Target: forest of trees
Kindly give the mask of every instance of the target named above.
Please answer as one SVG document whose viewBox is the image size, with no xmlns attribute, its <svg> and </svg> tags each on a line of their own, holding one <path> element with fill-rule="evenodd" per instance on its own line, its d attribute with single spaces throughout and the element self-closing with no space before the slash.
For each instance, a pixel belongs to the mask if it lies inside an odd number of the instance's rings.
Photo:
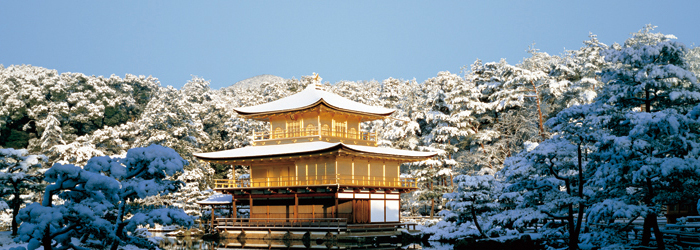
<svg viewBox="0 0 700 250">
<path fill-rule="evenodd" d="M 700 75 L 700 50 L 677 42 L 674 36 L 654 33 L 653 26 L 648 25 L 621 44 L 605 45 L 592 33 L 579 49 L 551 55 L 529 47 L 530 56 L 517 63 L 475 61 L 459 73 L 441 72 L 424 82 L 391 78 L 379 81 L 325 83 L 327 90 L 358 102 L 395 109 L 394 118 L 364 124 L 366 130 L 379 131 L 379 146 L 438 152 L 438 156 L 428 161 L 402 165 L 402 175 L 418 178 L 421 190 L 402 196 L 404 212 L 445 218 L 429 229 L 434 240 L 466 237 L 491 237 L 520 234 L 531 225 L 544 225 L 541 231 L 548 244 L 556 247 L 654 245 L 663 247 L 663 241 L 651 242 L 651 235 L 660 235 L 656 219 L 663 205 L 699 200 L 700 194 L 700 89 L 696 76 Z M 214 180 L 248 173 L 245 166 L 217 165 L 196 161 L 192 154 L 248 146 L 253 132 L 268 129 L 262 122 L 240 119 L 231 108 L 262 104 L 299 92 L 312 82 L 311 76 L 294 79 L 280 79 L 213 90 L 204 78 L 194 77 L 180 89 L 162 86 L 157 78 L 131 75 L 99 77 L 68 73 L 27 65 L 0 66 L 0 183 L 2 187 L 0 206 L 8 214 L 17 215 L 17 209 L 41 198 L 43 173 L 57 162 L 61 165 L 84 166 L 97 156 L 123 156 L 131 149 L 155 144 L 171 148 L 189 163 L 170 178 L 188 184 L 186 189 L 138 202 L 180 207 L 193 216 L 200 212 L 190 206 L 203 190 L 209 189 Z M 642 242 L 631 242 L 619 233 L 635 218 L 645 218 Z M 17 170 L 34 185 L 19 187 L 13 186 Z M 4 226 L 12 225 L 11 216 L 4 216 Z M 11 167 L 22 161 L 24 168 Z"/>
</svg>

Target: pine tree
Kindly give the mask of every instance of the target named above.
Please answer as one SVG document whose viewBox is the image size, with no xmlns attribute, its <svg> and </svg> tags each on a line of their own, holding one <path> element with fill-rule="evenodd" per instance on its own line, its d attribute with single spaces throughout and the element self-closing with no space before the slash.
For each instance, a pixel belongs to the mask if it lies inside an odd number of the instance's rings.
<svg viewBox="0 0 700 250">
<path fill-rule="evenodd" d="M 133 234 L 138 226 L 157 223 L 164 225 L 176 224 L 186 227 L 192 226 L 192 219 L 180 209 L 167 208 L 147 209 L 131 209 L 135 200 L 157 195 L 163 195 L 176 191 L 180 188 L 181 182 L 166 179 L 183 170 L 186 163 L 174 150 L 160 146 L 153 145 L 145 148 L 134 148 L 129 150 L 124 158 L 100 157 L 92 157 L 83 168 L 70 164 L 54 164 L 45 174 L 45 181 L 50 182 L 46 188 L 42 203 L 33 203 L 21 210 L 17 218 L 22 223 L 18 240 L 28 242 L 28 249 L 35 249 L 41 246 L 48 250 L 55 246 L 54 242 L 65 248 L 81 249 L 71 238 L 101 238 L 106 249 L 110 243 L 112 249 L 116 249 L 121 244 L 132 244 L 142 247 L 153 247 L 152 243 Z M 54 195 L 63 200 L 62 204 L 54 204 Z"/>
<path fill-rule="evenodd" d="M 589 138 L 583 138 L 589 143 L 595 143 L 595 151 L 590 152 L 590 161 L 587 166 L 591 177 L 587 182 L 595 192 L 590 194 L 590 206 L 587 213 L 587 223 L 607 222 L 617 218 L 633 220 L 637 217 L 644 217 L 644 228 L 642 236 L 642 245 L 648 246 L 653 230 L 657 247 L 664 248 L 663 237 L 656 220 L 660 205 L 678 202 L 684 199 L 697 199 L 677 188 L 697 181 L 698 153 L 700 149 L 699 124 L 692 110 L 700 109 L 700 88 L 694 75 L 687 70 L 688 66 L 684 59 L 686 48 L 680 43 L 670 40 L 674 37 L 651 32 L 654 27 L 648 26 L 626 41 L 624 46 L 616 45 L 602 52 L 610 66 L 603 69 L 600 80 L 606 83 L 600 90 L 593 104 L 577 106 L 562 110 L 552 122 L 557 130 L 571 132 L 588 128 L 594 130 L 585 134 Z M 615 222 L 592 234 L 605 235 L 609 238 L 615 235 L 603 233 L 607 229 L 624 226 Z M 619 242 L 622 240 L 596 238 L 597 242 Z"/>
<path fill-rule="evenodd" d="M 18 224 L 16 218 L 19 212 L 20 208 L 25 202 L 20 196 L 39 191 L 43 188 L 41 181 L 41 175 L 40 171 L 42 163 L 46 161 L 46 157 L 42 155 L 28 155 L 28 150 L 17 150 L 10 148 L 4 149 L 0 148 L 0 195 L 1 201 L 7 203 L 12 211 L 12 220 L 11 224 L 12 232 L 12 236 L 17 235 Z M 12 200 L 7 200 L 10 196 Z"/>
</svg>

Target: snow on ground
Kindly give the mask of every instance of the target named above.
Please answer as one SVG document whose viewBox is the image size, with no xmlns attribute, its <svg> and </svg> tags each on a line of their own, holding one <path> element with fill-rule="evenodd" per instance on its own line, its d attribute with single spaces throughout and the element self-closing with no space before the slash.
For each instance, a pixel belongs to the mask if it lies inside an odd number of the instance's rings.
<svg viewBox="0 0 700 250">
<path fill-rule="evenodd" d="M 11 231 L 0 231 L 0 249 L 8 249 L 16 247 L 26 247 L 28 243 L 24 243 L 18 244 L 20 243 L 15 243 L 12 236 L 11 235 Z"/>
<path fill-rule="evenodd" d="M 0 231 L 0 250 L 4 250 L 11 249 L 17 247 L 27 247 L 27 243 L 15 243 L 12 236 L 10 231 Z M 126 246 L 120 246 L 119 249 L 122 250 L 144 250 L 142 249 L 132 245 L 128 245 Z M 74 237 L 73 241 L 76 245 L 79 243 L 77 238 L 76 240 Z M 43 250 L 43 247 L 40 247 L 36 250 Z"/>
</svg>

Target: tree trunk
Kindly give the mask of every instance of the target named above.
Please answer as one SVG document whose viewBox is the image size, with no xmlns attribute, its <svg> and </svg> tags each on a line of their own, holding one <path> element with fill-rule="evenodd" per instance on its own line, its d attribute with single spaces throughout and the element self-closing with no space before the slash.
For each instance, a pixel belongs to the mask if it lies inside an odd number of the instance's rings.
<svg viewBox="0 0 700 250">
<path fill-rule="evenodd" d="M 472 203 L 471 208 L 471 213 L 473 220 L 473 221 L 479 232 L 483 237 L 487 238 L 487 237 L 480 226 L 478 220 L 475 209 L 474 210 L 474 206 Z"/>
<path fill-rule="evenodd" d="M 583 186 L 584 182 L 583 178 L 582 161 L 582 157 L 581 143 L 579 143 L 577 152 L 578 164 L 578 197 L 583 200 L 584 197 L 583 192 Z M 575 239 L 577 243 L 578 243 L 584 211 L 585 206 L 583 202 L 578 202 L 578 212 L 576 224 L 574 231 L 570 232 L 570 238 Z"/>
<path fill-rule="evenodd" d="M 540 100 L 539 96 L 538 91 L 533 81 L 531 81 L 532 86 L 535 93 L 535 96 L 537 107 L 539 119 L 539 123 L 540 135 L 543 141 L 544 139 L 545 141 L 545 133 L 543 123 L 543 115 L 541 109 Z"/>
<path fill-rule="evenodd" d="M 651 223 L 649 219 L 652 217 L 649 215 L 648 215 L 644 217 L 644 221 L 643 228 L 641 244 L 643 246 L 648 246 L 650 241 L 651 233 Z"/>
<path fill-rule="evenodd" d="M 117 250 L 121 240 L 121 236 L 122 232 L 124 226 L 120 224 L 122 224 L 124 214 L 125 206 L 125 201 L 123 199 L 119 205 L 119 208 L 115 224 L 116 226 L 114 234 L 115 236 L 114 242 L 112 243 L 111 250 Z"/>
<path fill-rule="evenodd" d="M 647 219 L 649 219 L 650 226 L 650 230 L 653 229 L 657 244 L 657 249 L 665 249 L 665 244 L 663 240 L 663 234 L 660 230 L 658 224 L 657 217 L 657 213 L 650 214 L 645 217 L 645 226 L 644 230 L 646 230 Z M 647 202 L 648 206 L 653 206 L 652 198 L 654 195 L 652 187 L 651 180 L 647 178 L 646 181 L 648 191 Z M 647 113 L 651 112 L 651 100 L 649 96 L 650 94 L 649 90 L 645 90 L 645 104 Z"/>
<path fill-rule="evenodd" d="M 665 245 L 663 241 L 663 234 L 660 230 L 658 224 L 657 217 L 657 213 L 650 213 L 645 216 L 644 220 L 644 224 L 642 236 L 642 246 L 648 246 L 650 242 L 650 238 L 653 231 L 657 245 L 657 249 L 665 249 Z M 647 177 L 646 182 L 647 193 L 644 200 L 647 206 L 652 207 L 653 203 L 652 198 L 654 195 L 652 184 L 650 179 Z"/>
<path fill-rule="evenodd" d="M 12 236 L 16 236 L 17 235 L 18 227 L 17 219 L 18 212 L 20 208 L 20 204 L 21 202 L 19 184 L 17 183 L 13 183 L 14 191 L 13 195 L 14 195 L 13 199 L 12 210 L 12 220 L 11 224 L 12 230 Z"/>
<path fill-rule="evenodd" d="M 495 169 L 491 163 L 491 162 L 489 159 L 487 162 L 489 166 L 489 168 L 494 169 Z M 486 151 L 485 146 L 481 143 L 479 143 L 480 146 L 485 153 Z"/>
<path fill-rule="evenodd" d="M 569 205 L 568 206 L 568 213 L 566 217 L 566 219 L 568 223 L 569 236 L 569 240 L 568 244 L 569 246 L 569 250 L 578 250 L 578 234 L 574 233 L 575 231 L 575 227 L 573 213 L 573 205 L 571 204 Z"/>
<path fill-rule="evenodd" d="M 658 223 L 656 214 L 654 214 L 652 222 L 652 228 L 653 228 L 657 244 L 657 249 L 665 249 L 665 244 L 663 238 L 663 234 L 660 230 Z"/>
<path fill-rule="evenodd" d="M 649 98 L 649 94 L 650 94 L 648 90 L 646 90 L 645 93 L 645 110 L 648 114 L 651 110 L 650 110 L 651 108 L 651 100 Z"/>
<path fill-rule="evenodd" d="M 52 241 L 50 228 L 50 224 L 47 224 L 46 228 L 44 230 L 44 234 L 41 240 L 42 244 L 44 250 L 51 250 L 52 248 Z"/>
<path fill-rule="evenodd" d="M 436 198 L 431 198 L 431 202 L 430 217 L 431 221 L 434 217 L 434 202 L 435 204 L 434 199 Z"/>
<path fill-rule="evenodd" d="M 430 217 L 431 221 L 434 217 L 434 208 L 435 198 L 433 198 L 435 197 L 431 198 L 431 202 Z M 431 179 L 430 184 L 430 189 L 432 192 L 434 188 L 433 187 L 433 182 Z"/>
<path fill-rule="evenodd" d="M 569 204 L 567 207 L 567 214 L 564 219 L 567 221 L 569 234 L 568 245 L 570 250 L 578 250 L 578 235 L 574 234 L 575 228 L 573 213 L 573 204 Z M 565 180 L 564 178 L 565 186 L 568 196 L 572 196 L 571 183 L 570 179 L 566 178 Z"/>
</svg>

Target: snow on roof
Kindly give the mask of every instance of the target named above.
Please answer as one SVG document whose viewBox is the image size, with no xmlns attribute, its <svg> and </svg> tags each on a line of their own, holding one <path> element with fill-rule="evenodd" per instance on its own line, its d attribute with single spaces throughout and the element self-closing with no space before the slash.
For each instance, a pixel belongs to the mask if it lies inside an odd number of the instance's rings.
<svg viewBox="0 0 700 250">
<path fill-rule="evenodd" d="M 219 205 L 232 204 L 232 195 L 228 194 L 215 194 L 204 200 L 195 202 L 201 205 Z"/>
<path fill-rule="evenodd" d="M 221 159 L 244 158 L 249 158 L 271 156 L 305 153 L 315 152 L 331 148 L 338 145 L 340 143 L 334 143 L 319 141 L 313 142 L 271 145 L 257 146 L 249 146 L 241 148 L 205 153 L 194 153 L 194 156 L 204 159 Z"/>
<path fill-rule="evenodd" d="M 437 154 L 433 152 L 425 152 L 376 147 L 370 146 L 348 145 L 341 143 L 335 143 L 318 141 L 309 142 L 259 146 L 253 146 L 221 151 L 205 153 L 196 153 L 193 155 L 201 159 L 214 160 L 230 160 L 248 158 L 265 157 L 269 157 L 326 151 L 343 148 L 358 152 L 393 156 L 420 157 L 431 157 Z"/>
<path fill-rule="evenodd" d="M 311 84 L 304 90 L 296 94 L 271 102 L 255 106 L 237 108 L 233 108 L 236 112 L 242 115 L 248 115 L 274 113 L 297 110 L 313 107 L 320 103 L 324 103 L 332 108 L 352 112 L 365 113 L 375 115 L 387 116 L 393 113 L 394 110 L 381 107 L 377 107 L 355 102 L 332 93 L 316 89 L 315 85 Z"/>
<path fill-rule="evenodd" d="M 370 153 L 390 155 L 397 155 L 415 157 L 432 157 L 438 154 L 435 152 L 426 152 L 420 151 L 404 150 L 392 148 L 378 147 L 369 146 L 353 145 L 349 145 L 343 144 L 343 146 L 356 151 Z"/>
</svg>

